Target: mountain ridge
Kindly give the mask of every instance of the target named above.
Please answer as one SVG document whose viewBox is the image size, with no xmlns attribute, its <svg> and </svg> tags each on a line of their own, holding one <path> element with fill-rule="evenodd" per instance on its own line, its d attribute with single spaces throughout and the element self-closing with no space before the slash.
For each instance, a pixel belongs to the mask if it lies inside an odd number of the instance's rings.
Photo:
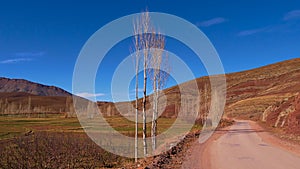
<svg viewBox="0 0 300 169">
<path fill-rule="evenodd" d="M 23 79 L 13 79 L 2 77 L 0 77 L 0 92 L 10 93 L 21 92 L 35 95 L 40 96 L 71 96 L 71 93 L 68 92 L 58 87 L 54 86 L 42 85 L 44 84 L 37 83 Z"/>
</svg>

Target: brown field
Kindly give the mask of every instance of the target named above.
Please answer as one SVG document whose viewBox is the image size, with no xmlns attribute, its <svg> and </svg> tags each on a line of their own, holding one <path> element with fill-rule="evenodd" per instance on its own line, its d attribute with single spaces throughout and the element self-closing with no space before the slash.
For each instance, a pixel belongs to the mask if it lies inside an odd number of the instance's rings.
<svg viewBox="0 0 300 169">
<path fill-rule="evenodd" d="M 22 117 L 22 115 L 0 116 L 0 142 L 2 143 L 0 146 L 0 168 L 96 168 L 102 167 L 111 168 L 117 168 L 126 165 L 132 165 L 134 160 L 129 158 L 121 157 L 108 152 L 104 150 L 93 142 L 85 133 L 77 119 L 78 118 L 65 118 L 61 115 L 50 114 L 47 118 L 27 117 Z M 115 130 L 125 135 L 134 136 L 134 123 L 122 117 L 107 117 L 106 120 Z M 163 118 L 159 118 L 158 123 L 158 133 L 161 133 L 170 127 L 173 123 L 175 119 Z M 139 127 L 139 137 L 142 137 L 142 124 Z M 195 125 L 192 130 L 196 130 L 200 129 L 200 125 Z M 150 129 L 151 123 L 148 124 L 148 132 L 150 135 Z M 105 128 L 99 130 L 105 131 Z"/>
</svg>

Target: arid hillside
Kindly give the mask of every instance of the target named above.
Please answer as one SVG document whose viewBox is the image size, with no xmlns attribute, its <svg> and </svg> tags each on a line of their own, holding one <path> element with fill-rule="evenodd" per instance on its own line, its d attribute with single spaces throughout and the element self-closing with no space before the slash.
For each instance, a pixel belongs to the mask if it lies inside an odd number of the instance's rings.
<svg viewBox="0 0 300 169">
<path fill-rule="evenodd" d="M 226 75 L 227 87 L 226 104 L 225 111 L 225 116 L 242 119 L 263 120 L 272 125 L 279 127 L 293 126 L 292 128 L 300 128 L 299 123 L 299 102 L 300 80 L 300 58 L 269 65 L 255 69 Z M 49 112 L 64 113 L 72 111 L 72 99 L 70 94 L 56 87 L 50 87 L 22 80 L 14 80 L 1 78 L 0 83 L 0 110 L 1 114 L 20 113 Z M 192 102 L 189 98 L 195 95 L 197 89 L 192 89 L 182 97 L 178 85 L 164 90 L 166 101 L 159 102 L 159 107 L 166 107 L 161 116 L 172 118 L 177 116 L 180 109 L 184 107 L 185 112 L 187 116 L 197 113 L 200 120 L 209 109 L 211 94 L 209 79 L 207 76 L 195 79 L 198 86 L 198 90 L 201 95 L 199 102 Z M 97 102 L 98 106 L 102 114 L 106 116 L 112 116 L 120 114 L 130 116 L 134 114 L 134 102 L 122 102 L 118 103 L 104 102 Z M 151 95 L 147 99 L 147 107 L 150 112 Z M 184 82 L 181 86 L 189 86 L 192 82 Z M 198 110 L 195 109 L 196 105 L 200 105 Z M 286 109 L 289 113 L 281 113 Z M 138 106 L 141 107 L 141 99 Z"/>
<path fill-rule="evenodd" d="M 294 59 L 251 70 L 236 73 L 226 74 L 227 88 L 225 115 L 229 117 L 249 119 L 257 120 L 261 119 L 264 111 L 270 106 L 294 96 L 300 91 L 300 59 Z M 175 117 L 181 105 L 181 96 L 178 85 L 164 90 L 167 100 L 167 106 L 162 116 Z M 199 104 L 200 104 L 199 117 L 206 111 L 208 111 L 211 93 L 209 79 L 208 77 L 202 77 L 196 79 L 201 96 Z M 115 115 L 119 114 L 112 102 L 98 102 L 101 112 L 107 115 Z M 117 103 L 118 107 L 121 107 L 121 110 L 130 108 L 135 103 Z M 189 94 L 192 95 L 198 91 L 191 90 Z M 180 85 L 188 86 L 191 82 L 187 82 Z M 123 112 L 126 112 L 134 111 L 131 109 L 130 111 L 127 110 Z M 147 100 L 151 103 L 151 97 Z M 183 104 L 186 101 L 182 101 Z"/>
<path fill-rule="evenodd" d="M 287 61 L 278 63 L 270 65 L 256 69 L 243 72 L 235 73 L 227 75 L 227 101 L 225 113 L 228 116 L 240 118 L 248 118 L 257 120 L 262 118 L 262 114 L 266 108 L 281 101 L 285 100 L 296 95 L 300 90 L 300 59 L 294 59 Z"/>
<path fill-rule="evenodd" d="M 300 134 L 300 106 L 300 98 L 299 94 L 300 88 L 300 60 L 299 58 L 269 65 L 255 69 L 226 75 L 227 86 L 226 105 L 224 113 L 224 116 L 232 118 L 243 119 L 260 120 L 265 121 L 267 125 L 282 128 L 291 133 L 296 133 Z M 181 97 L 178 85 L 164 90 L 167 99 L 166 108 L 161 116 L 173 118 L 171 117 L 176 117 L 181 107 L 184 107 L 186 102 L 190 105 L 188 110 L 191 111 L 196 103 L 190 103 L 188 97 Z M 199 110 L 194 110 L 198 115 L 198 119 L 201 120 L 201 119 L 209 109 L 211 94 L 209 79 L 207 76 L 196 79 L 201 97 L 198 104 L 200 104 Z M 105 102 L 98 102 L 101 112 L 108 116 L 120 114 L 113 103 Z M 134 102 L 129 103 L 124 102 L 115 104 L 121 112 L 134 113 Z M 148 99 L 148 108 L 150 111 L 151 96 Z M 191 82 L 187 82 L 180 85 L 189 86 Z M 189 94 L 192 95 L 198 91 L 191 90 Z M 192 113 L 187 111 L 186 113 Z"/>
</svg>

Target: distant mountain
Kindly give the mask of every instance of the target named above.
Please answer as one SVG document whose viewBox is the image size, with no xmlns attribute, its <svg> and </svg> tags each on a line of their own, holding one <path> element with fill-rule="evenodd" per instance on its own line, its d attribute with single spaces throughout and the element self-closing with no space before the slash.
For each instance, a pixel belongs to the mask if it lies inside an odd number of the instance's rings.
<svg viewBox="0 0 300 169">
<path fill-rule="evenodd" d="M 72 95 L 66 91 L 60 88 L 53 86 L 49 86 L 36 83 L 21 79 L 0 78 L 0 114 L 6 115 L 9 114 L 24 114 L 28 115 L 33 114 L 53 114 L 62 113 L 68 116 L 75 113 L 72 108 Z"/>
<path fill-rule="evenodd" d="M 71 96 L 71 94 L 64 90 L 60 88 L 53 86 L 49 86 L 36 83 L 21 79 L 15 79 L 3 78 L 4 77 L 0 78 L 0 93 L 17 93 L 15 92 L 22 93 L 26 93 L 38 96 Z"/>
</svg>

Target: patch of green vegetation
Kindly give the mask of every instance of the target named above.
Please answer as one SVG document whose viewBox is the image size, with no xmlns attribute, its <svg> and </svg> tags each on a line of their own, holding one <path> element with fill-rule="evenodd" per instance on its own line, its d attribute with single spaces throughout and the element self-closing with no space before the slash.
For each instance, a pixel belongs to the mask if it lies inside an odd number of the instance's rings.
<svg viewBox="0 0 300 169">
<path fill-rule="evenodd" d="M 11 138 L 24 134 L 30 131 L 37 132 L 41 131 L 58 132 L 82 132 L 84 131 L 77 118 L 64 118 L 61 116 L 53 116 L 49 118 L 24 117 L 16 116 L 0 116 L 0 139 L 4 139 Z M 123 117 L 106 117 L 105 119 L 108 124 L 116 130 L 122 134 L 130 136 L 134 136 L 135 127 L 135 123 Z M 158 118 L 158 134 L 162 133 L 169 129 L 174 123 L 175 119 L 165 118 Z M 106 128 L 100 126 L 103 124 L 97 124 L 98 127 L 93 130 L 102 132 L 101 131 L 105 132 L 110 131 Z M 143 135 L 142 134 L 142 124 L 138 125 L 139 136 Z M 192 130 L 197 130 L 201 129 L 201 125 L 194 125 Z M 186 130 L 186 126 L 178 126 L 179 132 Z M 151 127 L 151 122 L 147 124 L 147 132 L 150 133 Z M 91 123 L 91 128 L 93 128 L 92 125 L 99 122 L 96 120 L 92 120 Z"/>
</svg>

